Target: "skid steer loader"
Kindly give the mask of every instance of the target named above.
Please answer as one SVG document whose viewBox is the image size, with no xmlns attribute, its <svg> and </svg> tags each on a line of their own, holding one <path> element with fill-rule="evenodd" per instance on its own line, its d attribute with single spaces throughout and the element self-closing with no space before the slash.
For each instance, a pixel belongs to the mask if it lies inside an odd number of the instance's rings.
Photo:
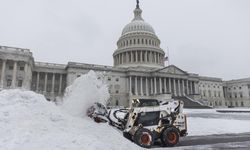
<svg viewBox="0 0 250 150">
<path fill-rule="evenodd" d="M 108 112 L 106 113 L 99 113 L 96 110 L 92 116 L 95 116 L 94 120 L 104 120 L 102 116 L 105 116 L 106 120 L 102 122 L 109 122 L 110 125 L 114 126 L 122 131 L 124 136 L 125 137 L 131 140 L 140 146 L 145 148 L 149 148 L 154 145 L 155 141 L 161 141 L 162 145 L 172 147 L 179 143 L 179 138 L 187 135 L 187 123 L 186 116 L 183 112 L 183 108 L 184 104 L 182 101 L 176 101 L 160 102 L 154 99 L 133 99 L 132 103 L 130 108 L 120 109 L 112 109 L 108 111 L 103 111 L 104 106 L 97 107 L 100 112 Z M 102 119 L 95 119 L 99 117 Z"/>
</svg>

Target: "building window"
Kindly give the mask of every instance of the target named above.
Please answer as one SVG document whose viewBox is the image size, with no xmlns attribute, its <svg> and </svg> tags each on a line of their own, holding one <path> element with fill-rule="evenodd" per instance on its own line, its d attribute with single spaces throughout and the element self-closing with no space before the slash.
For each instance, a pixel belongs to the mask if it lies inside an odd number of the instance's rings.
<svg viewBox="0 0 250 150">
<path fill-rule="evenodd" d="M 220 100 L 219 102 L 219 106 L 222 106 L 222 102 Z"/>
<path fill-rule="evenodd" d="M 217 101 L 215 101 L 215 106 L 217 106 Z"/>
<path fill-rule="evenodd" d="M 236 90 L 236 87 L 234 87 L 234 90 Z"/>
<path fill-rule="evenodd" d="M 225 106 L 227 106 L 227 102 L 225 102 Z"/>
<path fill-rule="evenodd" d="M 81 77 L 81 75 L 77 75 L 77 78 Z"/>
<path fill-rule="evenodd" d="M 22 87 L 23 80 L 18 80 L 18 87 Z"/>
<path fill-rule="evenodd" d="M 238 107 L 238 102 L 235 102 L 235 106 Z"/>
<path fill-rule="evenodd" d="M 9 70 L 13 70 L 13 66 L 9 66 Z"/>
<path fill-rule="evenodd" d="M 120 105 L 119 104 L 119 102 L 120 101 L 116 100 L 116 106 Z"/>
<path fill-rule="evenodd" d="M 235 98 L 237 98 L 237 93 L 235 93 Z"/>
<path fill-rule="evenodd" d="M 240 93 L 240 97 L 243 98 L 243 95 L 241 91 Z"/>
<path fill-rule="evenodd" d="M 218 95 L 218 97 L 221 97 L 221 94 L 219 90 Z"/>
<path fill-rule="evenodd" d="M 9 79 L 7 81 L 7 87 L 10 87 L 12 83 L 12 81 L 13 80 Z"/>
<path fill-rule="evenodd" d="M 117 83 L 119 80 L 119 78 L 116 78 Z"/>
<path fill-rule="evenodd" d="M 24 71 L 24 67 L 20 67 L 20 71 Z"/>
<path fill-rule="evenodd" d="M 214 91 L 214 97 L 218 96 L 216 95 L 216 91 Z"/>
<path fill-rule="evenodd" d="M 111 81 L 111 77 L 108 77 L 108 81 Z"/>
<path fill-rule="evenodd" d="M 241 106 L 244 107 L 244 102 L 241 102 Z"/>
<path fill-rule="evenodd" d="M 119 90 L 116 90 L 116 93 L 119 93 Z"/>
<path fill-rule="evenodd" d="M 239 89 L 242 89 L 242 87 L 239 87 Z"/>
</svg>

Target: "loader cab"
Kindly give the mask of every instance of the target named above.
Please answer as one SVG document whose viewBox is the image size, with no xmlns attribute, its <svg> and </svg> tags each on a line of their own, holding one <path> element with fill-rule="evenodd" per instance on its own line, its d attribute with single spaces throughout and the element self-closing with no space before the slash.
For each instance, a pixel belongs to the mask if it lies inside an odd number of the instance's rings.
<svg viewBox="0 0 250 150">
<path fill-rule="evenodd" d="M 153 107 L 161 105 L 160 104 L 158 100 L 154 99 L 133 99 L 132 102 L 132 108 L 137 107 Z"/>
<path fill-rule="evenodd" d="M 146 126 L 151 126 L 158 125 L 160 116 L 160 111 L 156 111 L 154 112 L 143 112 L 139 113 L 134 125 L 135 126 L 139 126 L 140 124 L 145 127 Z"/>
</svg>

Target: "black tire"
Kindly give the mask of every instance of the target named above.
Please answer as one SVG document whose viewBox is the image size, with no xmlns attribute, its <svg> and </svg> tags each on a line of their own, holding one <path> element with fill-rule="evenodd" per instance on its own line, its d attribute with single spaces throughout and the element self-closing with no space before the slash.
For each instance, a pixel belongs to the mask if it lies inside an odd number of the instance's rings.
<svg viewBox="0 0 250 150">
<path fill-rule="evenodd" d="M 131 141 L 132 141 L 132 137 L 130 133 L 126 132 L 123 132 L 123 136 Z"/>
<path fill-rule="evenodd" d="M 172 147 L 176 145 L 177 143 L 178 145 L 179 139 L 179 133 L 177 129 L 173 127 L 168 127 L 170 128 L 166 128 L 163 132 L 161 136 L 161 141 L 164 146 Z"/>
<path fill-rule="evenodd" d="M 145 148 L 149 148 L 153 145 L 153 141 L 154 141 L 153 135 L 151 131 L 145 128 L 140 128 L 142 129 L 138 129 L 134 135 L 133 138 L 134 142 L 140 146 Z"/>
</svg>

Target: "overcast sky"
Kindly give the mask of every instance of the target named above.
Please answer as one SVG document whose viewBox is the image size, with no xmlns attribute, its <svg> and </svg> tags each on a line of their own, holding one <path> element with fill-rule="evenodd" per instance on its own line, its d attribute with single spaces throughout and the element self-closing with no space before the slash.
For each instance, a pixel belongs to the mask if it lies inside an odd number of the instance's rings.
<svg viewBox="0 0 250 150">
<path fill-rule="evenodd" d="M 122 28 L 133 19 L 133 11 L 136 4 L 135 0 L 0 0 L 0 45 L 18 47 L 31 49 L 36 61 L 66 64 L 69 61 L 96 64 L 113 65 L 113 59 L 112 55 L 116 47 L 116 43 L 121 34 Z M 185 71 L 198 74 L 204 76 L 219 77 L 225 80 L 250 77 L 250 0 L 140 0 L 140 6 L 143 11 L 143 17 L 145 21 L 152 25 L 161 41 L 161 46 L 166 52 L 169 47 L 170 62 Z"/>
</svg>

